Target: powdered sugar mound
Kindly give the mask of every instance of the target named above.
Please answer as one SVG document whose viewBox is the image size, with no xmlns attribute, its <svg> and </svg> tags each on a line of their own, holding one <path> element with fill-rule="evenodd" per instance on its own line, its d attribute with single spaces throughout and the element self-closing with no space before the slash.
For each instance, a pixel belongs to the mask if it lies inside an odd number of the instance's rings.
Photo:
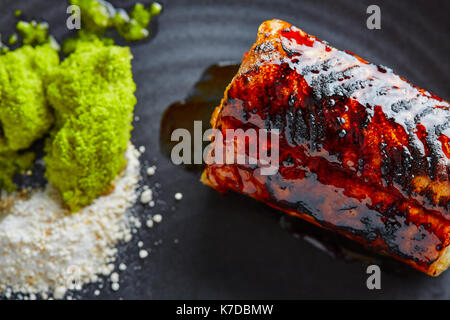
<svg viewBox="0 0 450 320">
<path fill-rule="evenodd" d="M 34 193 L 29 199 L 16 201 L 6 216 L 0 220 L 0 292 L 4 291 L 7 295 L 14 291 L 31 295 L 52 292 L 56 298 L 62 298 L 68 289 L 79 290 L 84 283 L 99 281 L 98 275 L 110 275 L 114 268 L 113 261 L 117 250 L 114 245 L 121 240 L 129 241 L 131 237 L 131 229 L 126 212 L 137 199 L 136 191 L 140 173 L 139 153 L 131 144 L 126 152 L 127 165 L 123 173 L 117 178 L 113 192 L 99 198 L 76 214 L 72 214 L 62 207 L 58 194 L 52 186 L 48 185 L 45 190 Z"/>
</svg>

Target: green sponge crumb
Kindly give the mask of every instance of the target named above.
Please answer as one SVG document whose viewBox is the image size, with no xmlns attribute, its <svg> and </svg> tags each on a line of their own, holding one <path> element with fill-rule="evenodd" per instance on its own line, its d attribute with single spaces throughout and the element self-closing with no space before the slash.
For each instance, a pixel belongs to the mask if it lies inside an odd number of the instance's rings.
<svg viewBox="0 0 450 320">
<path fill-rule="evenodd" d="M 161 12 L 161 5 L 154 3 L 147 7 L 138 2 L 128 14 L 125 10 L 114 8 L 109 2 L 101 0 L 70 0 L 71 4 L 80 6 L 82 28 L 75 38 L 66 39 L 62 46 L 63 53 L 69 56 L 60 64 L 58 55 L 59 45 L 53 37 L 48 35 L 49 28 L 47 23 L 18 21 L 16 28 L 24 46 L 12 51 L 0 43 L 0 189 L 11 191 L 16 189 L 12 179 L 14 175 L 31 167 L 35 157 L 34 152 L 23 153 L 34 141 L 49 133 L 45 146 L 46 177 L 59 191 L 63 200 L 72 212 L 77 211 L 111 189 L 114 180 L 126 164 L 124 156 L 131 136 L 133 112 L 136 101 L 134 94 L 136 88 L 131 71 L 131 54 L 129 48 L 116 46 L 111 38 L 103 37 L 108 28 L 116 28 L 119 34 L 128 41 L 141 40 L 149 36 L 148 27 L 153 17 Z M 19 41 L 15 33 L 7 41 L 11 46 Z M 17 10 L 16 16 L 22 14 Z"/>
<path fill-rule="evenodd" d="M 131 11 L 129 16 L 124 12 L 117 12 L 113 19 L 114 25 L 121 37 L 128 41 L 133 41 L 140 40 L 144 39 L 149 36 L 149 32 L 147 28 L 150 22 L 151 18 L 151 14 L 149 10 L 145 9 L 144 5 L 138 2 Z"/>
<path fill-rule="evenodd" d="M 15 191 L 17 188 L 13 182 L 13 176 L 18 173 L 22 172 L 32 167 L 33 162 L 35 158 L 35 154 L 31 152 L 20 154 L 16 152 L 11 151 L 7 152 L 0 153 L 0 190 L 5 190 L 9 192 Z"/>
<path fill-rule="evenodd" d="M 160 14 L 162 11 L 162 6 L 161 4 L 157 2 L 153 2 L 150 6 L 150 9 L 149 9 L 152 16 L 156 16 Z"/>
<path fill-rule="evenodd" d="M 28 148 L 36 140 L 42 137 L 48 130 L 53 122 L 52 110 L 48 105 L 45 93 L 45 87 L 52 72 L 59 63 L 59 57 L 56 51 L 48 45 L 34 47 L 28 46 L 24 46 L 19 49 L 12 51 L 0 56 L 0 152 L 11 151 L 15 151 Z"/>
<path fill-rule="evenodd" d="M 17 43 L 18 39 L 17 34 L 13 33 L 15 34 L 13 34 L 9 37 L 8 42 L 9 45 L 13 45 Z"/>
<path fill-rule="evenodd" d="M 76 5 L 80 7 L 82 28 L 86 32 L 101 35 L 109 28 L 115 28 L 123 39 L 130 41 L 135 41 L 144 39 L 148 37 L 150 33 L 148 27 L 152 17 L 161 14 L 162 6 L 156 2 L 152 3 L 147 9 L 142 3 L 137 3 L 129 13 L 122 9 L 116 9 L 113 5 L 106 1 L 96 0 L 70 0 L 71 5 Z"/>
<path fill-rule="evenodd" d="M 111 16 L 114 12 L 114 8 L 109 3 L 105 1 L 93 0 L 70 0 L 70 3 L 79 7 L 81 14 L 82 29 L 88 30 L 99 33 L 104 32 L 108 28 L 112 26 Z"/>
<path fill-rule="evenodd" d="M 131 74 L 131 54 L 128 47 L 107 46 L 99 42 L 81 42 L 77 44 L 75 51 L 61 63 L 47 89 L 48 98 L 56 113 L 56 126 L 46 144 L 46 177 L 60 192 L 64 201 L 73 213 L 109 190 L 114 179 L 125 166 L 124 156 L 130 136 L 133 111 L 136 100 L 134 93 L 136 88 Z"/>
<path fill-rule="evenodd" d="M 48 42 L 48 33 L 49 27 L 48 23 L 44 22 L 38 22 L 34 21 L 29 22 L 23 21 L 19 21 L 16 26 L 17 31 L 18 31 L 22 38 L 22 43 L 25 45 L 39 45 L 44 44 Z"/>
<path fill-rule="evenodd" d="M 9 50 L 8 46 L 6 46 L 2 41 L 2 37 L 0 33 L 0 55 L 7 53 Z"/>
<path fill-rule="evenodd" d="M 114 20 L 114 25 L 120 35 L 124 39 L 128 41 L 135 41 L 142 40 L 148 37 L 150 33 L 148 27 L 151 21 L 152 17 L 160 14 L 162 8 L 160 4 L 155 2 L 149 8 L 145 8 L 144 4 L 137 3 L 131 11 L 128 18 L 122 13 L 116 13 Z"/>
<path fill-rule="evenodd" d="M 142 26 L 147 26 L 150 22 L 151 18 L 151 14 L 150 10 L 147 10 L 144 5 L 140 3 L 136 3 L 134 7 L 131 11 L 130 14 L 130 18 L 135 20 L 137 24 L 141 25 Z"/>
<path fill-rule="evenodd" d="M 76 36 L 78 37 L 68 38 L 63 42 L 62 51 L 65 55 L 68 55 L 74 51 L 79 44 L 79 43 L 84 42 L 96 43 L 100 45 L 113 45 L 115 41 L 111 38 L 98 36 L 96 33 L 88 32 L 84 30 L 80 30 Z"/>
</svg>

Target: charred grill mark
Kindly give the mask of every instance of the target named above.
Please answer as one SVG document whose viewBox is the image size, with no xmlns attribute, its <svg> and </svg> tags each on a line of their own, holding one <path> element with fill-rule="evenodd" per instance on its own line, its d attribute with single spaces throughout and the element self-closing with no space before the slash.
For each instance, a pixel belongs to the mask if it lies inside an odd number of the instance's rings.
<svg viewBox="0 0 450 320">
<path fill-rule="evenodd" d="M 443 134 L 443 131 L 449 128 L 450 128 L 450 116 L 445 119 L 448 120 L 444 123 L 436 126 L 435 131 L 436 136 L 439 136 Z"/>
<path fill-rule="evenodd" d="M 304 119 L 304 115 L 301 109 L 297 109 L 295 116 L 294 123 L 294 141 L 299 145 L 303 144 L 306 141 L 311 139 L 310 134 L 309 136 L 308 126 Z"/>
<path fill-rule="evenodd" d="M 301 69 L 301 71 L 299 73 L 304 76 L 305 76 L 311 73 L 317 74 L 321 72 L 322 71 L 327 71 L 330 69 L 332 62 L 331 58 L 321 63 L 316 64 L 311 66 L 307 66 Z M 338 76 L 339 76 L 339 72 L 333 72 L 331 73 Z M 342 74 L 345 72 L 343 71 L 344 72 L 340 72 Z"/>
<path fill-rule="evenodd" d="M 397 102 L 393 104 L 392 103 L 391 110 L 397 113 L 403 110 L 410 110 L 412 106 L 410 100 L 401 100 Z"/>
<path fill-rule="evenodd" d="M 256 46 L 254 50 L 255 50 L 256 53 L 268 53 L 274 51 L 275 49 L 274 45 L 270 42 L 266 43 L 262 43 Z"/>
<path fill-rule="evenodd" d="M 284 51 L 288 56 L 288 57 L 292 58 L 294 56 L 299 54 L 297 53 L 293 50 L 289 49 L 286 45 L 282 43 L 283 44 L 281 44 Z"/>
<path fill-rule="evenodd" d="M 319 74 L 315 77 L 313 79 L 310 85 L 313 91 L 315 99 L 320 100 L 334 96 L 347 97 L 351 97 L 352 93 L 359 89 L 364 85 L 365 85 L 369 82 L 368 80 L 364 81 L 358 80 L 344 83 L 339 83 L 345 80 L 351 79 L 351 70 L 358 68 L 360 66 L 354 66 L 338 72 L 334 71 L 327 74 Z M 319 65 L 315 65 L 313 70 L 311 67 L 305 68 L 300 72 L 304 77 L 315 70 L 319 71 L 322 67 Z M 338 82 L 339 84 L 338 85 L 334 85 Z"/>
<path fill-rule="evenodd" d="M 429 106 L 424 106 L 423 110 L 415 116 L 415 122 L 416 124 L 422 122 L 420 121 L 428 115 L 433 113 L 434 106 L 432 105 L 427 105 Z M 413 100 L 417 100 L 417 97 L 416 99 Z"/>
</svg>

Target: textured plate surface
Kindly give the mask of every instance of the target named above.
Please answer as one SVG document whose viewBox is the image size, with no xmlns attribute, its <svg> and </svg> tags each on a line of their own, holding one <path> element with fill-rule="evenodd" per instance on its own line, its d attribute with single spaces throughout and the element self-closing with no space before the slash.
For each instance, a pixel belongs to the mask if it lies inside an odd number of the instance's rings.
<svg viewBox="0 0 450 320">
<path fill-rule="evenodd" d="M 136 113 L 140 119 L 135 125 L 133 140 L 136 145 L 145 145 L 147 150 L 143 157 L 146 163 L 158 165 L 156 175 L 146 180 L 151 187 L 158 183 L 156 207 L 151 210 L 135 205 L 143 218 L 152 213 L 163 213 L 163 223 L 150 230 L 143 227 L 133 243 L 120 247 L 121 258 L 129 267 L 121 277 L 121 289 L 117 294 L 106 288 L 100 298 L 160 299 L 183 298 L 189 299 L 242 298 L 367 298 L 450 299 L 450 270 L 438 278 L 432 278 L 407 268 L 401 273 L 382 273 L 382 290 L 369 291 L 366 287 L 366 265 L 362 263 L 348 263 L 331 257 L 302 240 L 297 239 L 280 227 L 278 213 L 260 203 L 235 194 L 221 195 L 197 182 L 200 175 L 175 166 L 159 152 L 159 127 L 162 114 L 171 103 L 184 98 L 205 69 L 211 64 L 225 60 L 239 60 L 254 42 L 259 24 L 266 19 L 278 18 L 288 21 L 338 48 L 349 50 L 372 62 L 392 67 L 399 75 L 447 100 L 450 98 L 449 21 L 450 3 L 446 1 L 346 1 L 342 0 L 280 1 L 259 0 L 255 1 L 181 1 L 165 0 L 163 14 L 159 17 L 157 34 L 152 41 L 133 45 L 133 72 L 138 88 Z M 44 19 L 50 23 L 52 33 L 60 40 L 69 32 L 65 29 L 66 1 L 34 0 L 0 0 L 0 31 L 5 37 L 12 32 L 15 21 L 12 11 L 21 8 L 26 17 Z M 378 4 L 381 8 L 382 30 L 367 30 L 366 25 L 366 9 L 369 4 Z M 149 258 L 142 260 L 138 258 L 137 238 L 142 239 L 151 252 Z M 79 297 L 94 298 L 94 286 L 88 286 Z M 175 192 L 183 192 L 183 201 L 176 202 L 173 196 Z M 134 1 L 111 1 L 118 6 L 127 6 Z M 161 245 L 153 244 L 162 239 Z"/>
</svg>

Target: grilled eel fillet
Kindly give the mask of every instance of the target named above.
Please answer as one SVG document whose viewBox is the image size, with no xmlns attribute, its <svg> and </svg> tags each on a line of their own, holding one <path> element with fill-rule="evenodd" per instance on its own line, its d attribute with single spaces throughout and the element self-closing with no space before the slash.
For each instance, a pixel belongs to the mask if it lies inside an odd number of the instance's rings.
<svg viewBox="0 0 450 320">
<path fill-rule="evenodd" d="M 220 106 L 216 108 L 211 120 L 212 126 L 224 134 L 226 129 L 279 129 L 279 170 L 275 175 L 263 176 L 254 166 L 233 164 L 208 164 L 202 176 L 202 182 L 221 192 L 232 190 L 248 195 L 278 209 L 345 236 L 398 259 L 432 276 L 437 276 L 447 268 L 450 262 L 450 216 L 449 211 L 450 181 L 449 158 L 450 116 L 449 103 L 409 83 L 385 67 L 372 64 L 349 52 L 343 52 L 290 24 L 279 20 L 270 20 L 260 26 L 256 43 L 244 56 L 239 72 L 227 88 Z"/>
</svg>

